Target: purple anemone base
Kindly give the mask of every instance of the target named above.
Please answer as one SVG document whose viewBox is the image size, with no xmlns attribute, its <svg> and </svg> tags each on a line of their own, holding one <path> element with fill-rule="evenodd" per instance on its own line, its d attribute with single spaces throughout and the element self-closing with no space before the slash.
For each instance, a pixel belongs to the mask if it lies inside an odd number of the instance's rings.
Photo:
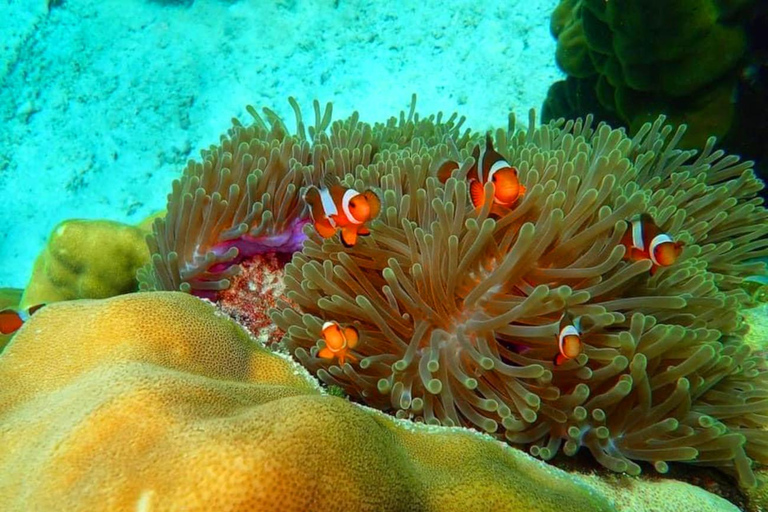
<svg viewBox="0 0 768 512">
<path fill-rule="evenodd" d="M 215 274 L 222 274 L 233 266 L 263 254 L 274 254 L 285 263 L 289 261 L 294 252 L 301 250 L 303 243 L 307 237 L 303 232 L 303 227 L 311 221 L 307 219 L 297 219 L 284 230 L 279 232 L 256 237 L 251 236 L 247 234 L 235 239 L 222 242 L 213 246 L 210 250 L 218 257 L 222 257 L 233 248 L 237 248 L 237 253 L 234 258 L 218 262 L 206 269 L 207 279 L 194 280 L 201 284 L 207 281 L 219 281 Z M 205 285 L 198 287 L 192 284 L 193 294 L 206 299 L 215 300 L 219 290 L 206 289 Z"/>
</svg>

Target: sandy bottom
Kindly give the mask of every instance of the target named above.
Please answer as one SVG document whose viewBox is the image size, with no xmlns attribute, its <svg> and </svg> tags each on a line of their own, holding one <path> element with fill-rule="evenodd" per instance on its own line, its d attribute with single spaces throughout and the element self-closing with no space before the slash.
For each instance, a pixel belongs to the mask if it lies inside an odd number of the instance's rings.
<svg viewBox="0 0 768 512">
<path fill-rule="evenodd" d="M 505 125 L 510 110 L 525 118 L 530 106 L 539 110 L 549 85 L 561 76 L 554 63 L 555 43 L 549 33 L 549 16 L 557 0 L 498 1 L 424 0 L 398 2 L 335 0 L 200 0 L 183 2 L 138 0 L 0 0 L 0 145 L 0 286 L 24 287 L 34 259 L 56 223 L 69 218 L 104 218 L 133 223 L 164 207 L 171 180 L 177 177 L 188 159 L 197 158 L 201 149 L 217 142 L 233 117 L 248 120 L 244 105 L 269 106 L 294 123 L 286 98 L 292 94 L 309 114 L 312 100 L 333 101 L 335 119 L 359 110 L 363 121 L 383 121 L 407 108 L 412 93 L 418 93 L 418 112 L 457 111 L 468 117 L 468 126 L 479 130 Z"/>
</svg>

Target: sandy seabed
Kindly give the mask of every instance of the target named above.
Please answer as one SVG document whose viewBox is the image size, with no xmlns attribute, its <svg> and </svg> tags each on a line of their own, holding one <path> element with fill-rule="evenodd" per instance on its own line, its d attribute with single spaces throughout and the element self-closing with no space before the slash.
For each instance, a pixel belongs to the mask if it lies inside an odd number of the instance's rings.
<svg viewBox="0 0 768 512">
<path fill-rule="evenodd" d="M 383 121 L 407 108 L 412 93 L 417 93 L 420 114 L 457 111 L 466 116 L 468 126 L 478 130 L 506 125 L 509 110 L 525 118 L 530 107 L 540 108 L 549 85 L 561 76 L 554 63 L 555 42 L 549 33 L 549 16 L 557 0 L 498 1 L 424 0 L 395 2 L 367 0 L 201 0 L 176 2 L 152 0 L 0 0 L 0 191 L 0 286 L 24 287 L 34 260 L 55 224 L 67 218 L 104 218 L 133 223 L 164 207 L 170 183 L 199 151 L 217 142 L 234 117 L 248 121 L 245 105 L 268 106 L 295 123 L 286 98 L 293 95 L 311 118 L 311 100 L 332 101 L 336 120 L 358 110 L 363 121 Z"/>
</svg>

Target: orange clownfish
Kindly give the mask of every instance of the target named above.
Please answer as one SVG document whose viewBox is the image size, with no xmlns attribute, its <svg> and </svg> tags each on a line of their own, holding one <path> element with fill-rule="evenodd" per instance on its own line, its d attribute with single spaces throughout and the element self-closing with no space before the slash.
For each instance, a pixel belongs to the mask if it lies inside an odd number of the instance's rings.
<svg viewBox="0 0 768 512">
<path fill-rule="evenodd" d="M 470 194 L 473 205 L 477 208 L 482 208 L 485 199 L 484 186 L 486 182 L 491 182 L 494 186 L 493 203 L 510 208 L 527 190 L 519 181 L 517 169 L 509 164 L 502 155 L 494 149 L 490 134 L 486 134 L 486 145 L 482 151 L 479 145 L 475 147 L 472 155 L 475 162 L 466 175 L 470 185 Z M 457 162 L 448 159 L 440 165 L 437 172 L 438 179 L 444 183 L 459 166 Z"/>
<path fill-rule="evenodd" d="M 353 326 L 349 326 L 342 328 L 336 321 L 328 321 L 323 324 L 321 333 L 326 346 L 317 353 L 320 358 L 331 359 L 337 357 L 340 365 L 344 364 L 346 359 L 356 362 L 356 358 L 349 352 L 357 345 L 359 338 L 359 331 Z"/>
<path fill-rule="evenodd" d="M 317 232 L 324 238 L 329 238 L 336 234 L 337 230 L 341 230 L 341 241 L 345 246 L 350 247 L 355 245 L 358 235 L 368 235 L 370 232 L 364 224 L 373 219 L 378 215 L 380 208 L 380 198 L 370 189 L 362 193 L 350 188 L 345 187 L 338 182 L 330 182 L 327 187 L 319 188 L 310 186 L 304 196 L 305 201 L 309 204 L 312 218 Z"/>
<path fill-rule="evenodd" d="M 652 276 L 660 267 L 664 267 L 674 264 L 682 252 L 683 242 L 674 241 L 671 236 L 661 231 L 649 214 L 638 214 L 629 221 L 629 228 L 622 238 L 621 243 L 627 248 L 625 258 L 635 261 L 649 258 L 653 264 L 650 271 Z"/>
<path fill-rule="evenodd" d="M 34 313 L 44 306 L 44 304 L 39 304 L 22 311 L 17 311 L 13 309 L 7 309 L 0 311 L 0 334 L 6 335 L 11 334 L 19 330 L 22 326 L 30 317 Z"/>
<path fill-rule="evenodd" d="M 558 347 L 559 351 L 554 360 L 555 366 L 560 366 L 568 360 L 575 359 L 582 351 L 581 332 L 581 328 L 579 319 L 575 319 L 567 312 L 563 314 L 560 323 L 560 327 L 557 335 Z"/>
</svg>

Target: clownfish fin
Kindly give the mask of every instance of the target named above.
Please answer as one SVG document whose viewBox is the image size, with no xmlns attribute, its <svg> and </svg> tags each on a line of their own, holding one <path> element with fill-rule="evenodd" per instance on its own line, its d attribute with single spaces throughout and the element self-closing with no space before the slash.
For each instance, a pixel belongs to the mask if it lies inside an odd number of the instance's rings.
<svg viewBox="0 0 768 512">
<path fill-rule="evenodd" d="M 358 228 L 355 226 L 347 226 L 341 229 L 341 241 L 345 247 L 352 247 L 357 243 Z"/>
<path fill-rule="evenodd" d="M 370 220 L 375 219 L 379 215 L 381 208 L 381 201 L 378 195 L 372 190 L 369 189 L 362 193 L 369 205 L 370 211 L 369 216 Z"/>
<path fill-rule="evenodd" d="M 486 141 L 486 150 L 489 151 L 495 151 L 495 150 L 493 142 L 490 131 L 489 130 L 486 134 L 485 143 Z"/>
<path fill-rule="evenodd" d="M 488 172 L 493 166 L 495 164 L 500 161 L 505 161 L 504 157 L 499 153 L 495 150 L 493 142 L 491 136 L 490 132 L 486 132 L 486 142 L 485 153 L 483 157 L 483 174 L 487 179 Z"/>
<path fill-rule="evenodd" d="M 334 353 L 327 347 L 323 347 L 318 353 L 318 357 L 326 359 L 331 359 L 334 357 Z"/>
<path fill-rule="evenodd" d="M 355 347 L 359 340 L 359 333 L 356 327 L 352 326 L 348 326 L 344 328 L 344 333 L 347 343 L 347 345 L 350 349 Z"/>
<path fill-rule="evenodd" d="M 553 361 L 554 365 L 556 366 L 560 366 L 565 363 L 568 359 L 560 353 L 558 353 L 555 357 Z"/>
<path fill-rule="evenodd" d="M 358 229 L 358 235 L 363 236 L 369 235 L 370 234 L 370 230 L 364 226 L 361 225 Z"/>
<path fill-rule="evenodd" d="M 477 180 L 472 180 L 470 183 L 470 194 L 471 200 L 473 204 L 476 208 L 480 208 L 483 206 L 485 198 L 485 193 L 483 185 Z"/>
<path fill-rule="evenodd" d="M 41 303 L 43 304 L 39 304 L 29 307 L 27 310 L 28 315 L 30 316 L 40 309 L 45 306 L 45 303 Z"/>
<path fill-rule="evenodd" d="M 336 234 L 336 228 L 333 227 L 327 219 L 322 219 L 314 222 L 313 224 L 318 234 L 323 238 L 329 238 Z"/>
<path fill-rule="evenodd" d="M 500 218 L 504 216 L 511 211 L 509 206 L 505 206 L 500 204 L 494 203 L 490 209 L 490 213 Z"/>
<path fill-rule="evenodd" d="M 477 164 L 480 154 L 480 146 L 478 143 L 473 149 L 472 156 L 475 161 L 475 164 Z"/>
<path fill-rule="evenodd" d="M 452 175 L 453 171 L 457 170 L 460 166 L 456 161 L 450 160 L 446 160 L 438 167 L 437 174 L 437 178 L 441 183 L 445 183 Z"/>
<path fill-rule="evenodd" d="M 305 202 L 309 205 L 313 211 L 315 206 L 315 205 L 321 202 L 320 193 L 319 189 L 314 186 L 309 186 L 305 192 L 303 198 Z M 314 215 L 314 211 L 312 212 Z"/>
<path fill-rule="evenodd" d="M 518 196 L 519 198 L 524 196 L 527 191 L 527 188 L 521 183 L 519 183 L 519 191 Z M 518 175 L 518 179 L 519 181 L 519 177 Z"/>
<path fill-rule="evenodd" d="M 652 216 L 649 213 L 646 212 L 639 214 L 637 218 L 640 222 L 646 226 L 650 226 L 657 227 L 656 223 Z"/>
<path fill-rule="evenodd" d="M 310 186 L 306 191 L 304 195 L 304 201 L 309 205 L 311 216 L 316 225 L 320 221 L 325 219 L 325 214 L 322 202 L 321 192 L 316 186 Z"/>
<path fill-rule="evenodd" d="M 650 276 L 654 276 L 660 267 L 659 266 L 654 264 L 650 269 L 649 272 Z"/>
<path fill-rule="evenodd" d="M 5 335 L 14 333 L 21 328 L 24 323 L 24 321 L 19 313 L 11 309 L 0 311 L 0 333 Z"/>
</svg>

